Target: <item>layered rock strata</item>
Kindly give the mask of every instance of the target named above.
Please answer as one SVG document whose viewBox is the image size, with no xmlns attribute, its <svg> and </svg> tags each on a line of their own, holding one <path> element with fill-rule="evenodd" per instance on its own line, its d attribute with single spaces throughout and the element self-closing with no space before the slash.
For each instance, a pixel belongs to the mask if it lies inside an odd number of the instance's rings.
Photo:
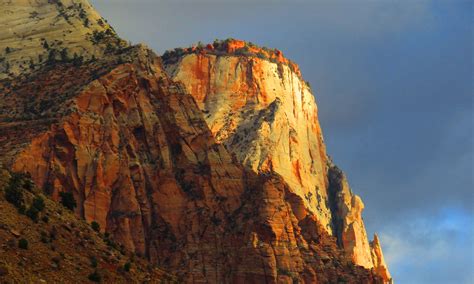
<svg viewBox="0 0 474 284">
<path fill-rule="evenodd" d="M 357 266 L 337 248 L 335 240 L 322 229 L 316 217 L 308 211 L 300 197 L 292 193 L 284 181 L 275 175 L 260 176 L 243 168 L 213 137 L 192 97 L 185 92 L 184 86 L 169 79 L 161 67 L 159 59 L 143 46 L 127 51 L 134 60 L 126 63 L 108 63 L 109 70 L 95 79 L 88 81 L 62 104 L 66 109 L 54 122 L 35 133 L 32 139 L 28 133 L 16 132 L 14 137 L 27 136 L 24 140 L 31 139 L 12 160 L 11 166 L 17 171 L 28 172 L 36 183 L 57 200 L 60 191 L 73 192 L 78 205 L 75 213 L 90 222 L 95 221 L 119 243 L 158 264 L 186 282 L 237 283 L 289 283 L 293 281 L 330 283 L 344 278 L 347 282 L 381 283 L 381 279 L 373 272 Z M 88 77 L 90 68 L 77 69 L 72 65 L 49 69 L 48 78 L 63 68 L 75 68 L 75 78 Z M 62 85 L 55 82 L 47 84 L 31 82 L 39 87 L 38 92 L 53 92 Z M 8 90 L 6 96 L 22 98 L 29 94 L 29 87 Z"/>
<path fill-rule="evenodd" d="M 230 39 L 202 47 L 179 49 L 166 53 L 163 57 L 167 72 L 176 80 L 181 81 L 186 87 L 204 113 L 204 117 L 217 141 L 225 146 L 244 166 L 259 174 L 277 173 L 284 179 L 294 193 L 302 199 L 308 211 L 315 215 L 328 233 L 336 236 L 340 245 L 357 264 L 369 268 L 384 266 L 386 280 L 390 279 L 386 265 L 373 258 L 361 214 L 364 207 L 360 197 L 352 193 L 343 173 L 335 167 L 327 156 L 317 112 L 317 106 L 310 87 L 303 79 L 297 65 L 284 57 L 281 51 L 263 48 L 242 41 Z"/>
<path fill-rule="evenodd" d="M 20 74 L 28 74 L 35 70 L 40 68 L 43 63 L 61 60 L 81 61 L 100 57 L 107 53 L 114 52 L 118 46 L 124 46 L 128 44 L 117 37 L 113 29 L 93 8 L 86 0 L 0 0 L 0 79 L 16 76 Z"/>
<path fill-rule="evenodd" d="M 280 51 L 259 48 L 241 41 L 229 41 L 192 49 L 168 56 L 165 63 L 145 46 L 128 47 L 85 1 L 42 1 L 0 1 L 3 12 L 11 15 L 1 23 L 10 31 L 0 41 L 5 47 L 0 95 L 0 163 L 19 172 L 28 173 L 37 185 L 57 201 L 61 192 L 72 192 L 77 203 L 75 214 L 88 222 L 97 221 L 103 231 L 126 248 L 148 258 L 185 282 L 234 283 L 338 283 L 384 283 L 389 277 L 377 238 L 370 249 L 361 217 L 362 206 L 327 158 L 313 96 L 295 64 L 285 58 Z M 42 29 L 31 31 L 32 44 L 24 44 L 22 32 L 32 27 L 33 18 L 40 17 Z M 47 49 L 48 59 L 40 58 L 27 70 L 21 66 L 24 59 L 44 53 L 38 43 Z M 62 39 L 53 45 L 52 52 L 49 39 Z M 32 18 L 27 21 L 24 16 L 29 13 Z M 71 58 L 69 50 L 78 55 Z"/>
</svg>

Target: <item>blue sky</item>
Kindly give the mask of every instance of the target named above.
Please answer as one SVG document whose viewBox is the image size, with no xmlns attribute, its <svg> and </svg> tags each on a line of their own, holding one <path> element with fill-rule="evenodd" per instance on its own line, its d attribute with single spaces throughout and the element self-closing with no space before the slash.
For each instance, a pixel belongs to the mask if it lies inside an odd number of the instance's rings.
<svg viewBox="0 0 474 284">
<path fill-rule="evenodd" d="M 329 154 L 346 173 L 353 190 L 362 197 L 366 205 L 364 216 L 369 233 L 376 232 L 380 235 L 386 259 L 397 283 L 474 283 L 473 210 L 474 173 L 473 168 L 474 145 L 473 136 L 473 5 L 471 1 L 450 0 L 430 1 L 405 0 L 397 1 L 382 0 L 342 1 L 239 1 L 225 0 L 219 1 L 179 0 L 160 1 L 92 0 L 93 4 L 114 27 L 120 35 L 134 43 L 144 42 L 160 54 L 166 50 L 180 46 L 188 46 L 199 41 L 211 42 L 216 38 L 234 37 L 270 47 L 281 49 L 285 55 L 299 64 L 305 78 L 313 87 L 320 111 L 320 118 Z"/>
</svg>

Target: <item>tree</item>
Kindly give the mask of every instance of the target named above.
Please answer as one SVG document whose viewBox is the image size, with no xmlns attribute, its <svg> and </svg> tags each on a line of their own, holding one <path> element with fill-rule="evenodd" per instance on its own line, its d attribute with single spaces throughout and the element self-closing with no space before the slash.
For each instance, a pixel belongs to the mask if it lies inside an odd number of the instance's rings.
<svg viewBox="0 0 474 284">
<path fill-rule="evenodd" d="M 68 53 L 67 48 L 63 48 L 60 53 L 62 63 L 63 62 L 67 62 L 69 60 L 68 55 Z"/>
<path fill-rule="evenodd" d="M 65 207 L 72 211 L 77 207 L 77 205 L 73 195 L 71 192 L 61 192 L 60 194 L 61 200 L 61 204 Z"/>
<path fill-rule="evenodd" d="M 24 250 L 28 249 L 29 244 L 27 240 L 23 238 L 21 239 L 20 239 L 18 243 L 18 247 L 21 249 L 26 249 Z"/>
<path fill-rule="evenodd" d="M 24 201 L 23 190 L 21 186 L 20 180 L 15 178 L 16 177 L 12 177 L 10 180 L 8 185 L 5 191 L 5 196 L 6 200 L 18 208 L 24 206 Z"/>
<path fill-rule="evenodd" d="M 83 64 L 83 60 L 84 60 L 83 56 L 78 56 L 77 53 L 74 53 L 74 56 L 72 62 L 73 60 L 73 65 L 77 67 L 81 66 Z"/>
<path fill-rule="evenodd" d="M 94 231 L 99 232 L 100 232 L 100 224 L 95 221 L 92 221 L 91 223 L 91 227 Z"/>
<path fill-rule="evenodd" d="M 90 281 L 97 282 L 101 282 L 101 278 L 102 279 L 100 274 L 99 274 L 97 270 L 96 269 L 93 273 L 89 274 L 88 278 Z"/>
<path fill-rule="evenodd" d="M 39 221 L 38 220 L 39 211 L 34 207 L 32 206 L 26 211 L 26 215 L 35 222 Z"/>
<path fill-rule="evenodd" d="M 123 267 L 123 268 L 125 272 L 129 272 L 131 268 L 131 264 L 130 262 L 126 262 Z"/>
<path fill-rule="evenodd" d="M 43 210 L 45 207 L 44 199 L 40 196 L 35 196 L 35 198 L 33 200 L 32 207 L 36 208 L 39 212 L 43 211 Z"/>
</svg>

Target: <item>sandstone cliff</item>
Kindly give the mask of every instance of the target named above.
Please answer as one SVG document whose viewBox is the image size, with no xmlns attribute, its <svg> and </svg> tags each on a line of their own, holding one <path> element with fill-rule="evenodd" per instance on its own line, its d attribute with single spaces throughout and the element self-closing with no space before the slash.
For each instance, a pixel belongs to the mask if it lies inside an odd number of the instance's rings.
<svg viewBox="0 0 474 284">
<path fill-rule="evenodd" d="M 0 79 L 21 74 L 27 74 L 39 68 L 43 63 L 58 60 L 71 60 L 80 61 L 89 59 L 93 57 L 99 57 L 107 53 L 113 52 L 118 46 L 126 46 L 125 42 L 119 39 L 112 28 L 92 7 L 86 0 L 0 0 Z"/>
<path fill-rule="evenodd" d="M 334 234 L 348 255 L 358 264 L 368 268 L 383 266 L 385 280 L 391 279 L 385 264 L 372 258 L 371 250 L 361 215 L 364 206 L 360 198 L 352 193 L 344 176 L 327 157 L 317 113 L 317 106 L 309 85 L 304 81 L 297 65 L 284 57 L 281 51 L 259 47 L 239 40 L 230 39 L 225 41 L 217 41 L 210 46 L 179 49 L 165 53 L 163 57 L 167 71 L 174 79 L 182 81 L 205 115 L 205 119 L 217 141 L 225 146 L 244 166 L 258 173 L 278 173 L 288 184 L 293 192 L 303 200 L 306 208 L 317 217 L 329 234 Z"/>
<path fill-rule="evenodd" d="M 11 72 L 0 84 L 0 162 L 16 171 L 29 173 L 36 184 L 57 201 L 61 192 L 71 192 L 77 202 L 76 215 L 89 222 L 94 221 L 118 243 L 159 265 L 185 282 L 234 283 L 337 283 L 383 283 L 388 279 L 382 275 L 384 265 L 379 243 L 375 239 L 371 256 L 377 260 L 377 265 L 364 265 L 347 246 L 343 251 L 336 245 L 350 224 L 358 222 L 356 250 L 367 240 L 360 215 L 360 206 L 351 206 L 344 215 L 337 212 L 345 197 L 334 193 L 345 190 L 328 177 L 328 172 L 332 167 L 326 156 L 314 100 L 295 65 L 276 51 L 261 51 L 262 55 L 278 63 L 255 64 L 256 72 L 246 66 L 254 59 L 243 56 L 225 56 L 243 63 L 236 69 L 231 61 L 214 70 L 221 73 L 221 82 L 215 79 L 208 91 L 220 84 L 224 90 L 231 86 L 225 74 L 239 71 L 239 84 L 233 85 L 238 93 L 234 98 L 195 92 L 192 88 L 196 77 L 206 79 L 200 64 L 189 71 L 189 78 L 180 82 L 176 80 L 183 57 L 172 63 L 167 60 L 167 67 L 173 78 L 168 75 L 157 56 L 145 46 L 126 47 L 119 38 L 113 50 L 94 59 L 95 47 L 84 48 L 83 60 L 52 60 L 20 75 Z M 269 81 L 268 88 L 257 93 L 247 80 Z M 61 1 L 40 2 L 48 9 L 55 9 Z M 206 108 L 198 95 L 213 97 Z M 230 51 L 240 49 L 241 41 L 228 46 Z M 342 218 L 343 230 L 336 229 L 336 218 Z M 247 111 L 247 117 L 238 115 L 241 109 Z M 285 81 L 285 87 L 278 87 L 279 81 Z M 221 108 L 235 113 L 220 112 Z"/>
<path fill-rule="evenodd" d="M 113 61 L 91 64 L 78 69 L 72 63 L 41 71 L 41 77 L 54 78 L 57 72 L 83 79 L 81 88 L 66 96 L 60 108 L 70 110 L 56 111 L 54 120 L 46 120 L 46 126 L 33 133 L 22 131 L 17 122 L 2 124 L 2 133 L 9 133 L 2 147 L 6 153 L 16 153 L 11 160 L 3 159 L 17 171 L 28 172 L 36 183 L 56 200 L 62 191 L 72 192 L 79 205 L 75 212 L 89 222 L 95 221 L 124 247 L 148 258 L 187 282 L 243 282 L 247 283 L 304 281 L 325 283 L 345 279 L 350 282 L 379 283 L 379 278 L 374 273 L 358 267 L 337 248 L 336 243 L 320 226 L 317 218 L 307 211 L 301 198 L 291 193 L 287 184 L 275 175 L 259 176 L 241 167 L 213 137 L 192 97 L 185 92 L 183 86 L 170 80 L 162 69 L 158 58 L 143 46 L 124 51 L 132 61 L 124 63 Z M 12 103 L 27 98 L 31 90 L 26 82 L 18 82 L 5 92 L 2 101 Z M 38 94 L 59 92 L 62 82 L 31 81 L 27 80 L 36 86 Z M 95 79 L 89 77 L 95 65 L 108 66 L 108 70 Z M 19 141 L 30 141 L 20 145 L 11 142 L 12 136 Z M 71 67 L 75 72 L 67 72 Z"/>
</svg>

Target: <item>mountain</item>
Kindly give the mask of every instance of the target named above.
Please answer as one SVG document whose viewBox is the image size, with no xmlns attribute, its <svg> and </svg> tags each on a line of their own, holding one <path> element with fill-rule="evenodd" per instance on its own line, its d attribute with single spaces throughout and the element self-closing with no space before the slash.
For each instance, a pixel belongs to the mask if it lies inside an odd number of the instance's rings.
<svg viewBox="0 0 474 284">
<path fill-rule="evenodd" d="M 319 122 L 315 100 L 308 83 L 304 81 L 297 65 L 283 56 L 280 50 L 264 48 L 240 40 L 228 39 L 203 46 L 184 49 L 180 48 L 168 52 L 163 56 L 165 68 L 173 79 L 183 82 L 188 92 L 193 96 L 201 110 L 205 113 L 204 117 L 218 143 L 223 144 L 245 167 L 261 174 L 278 173 L 289 186 L 292 192 L 302 199 L 307 210 L 315 215 L 328 233 L 337 237 L 339 243 L 356 264 L 379 271 L 388 280 L 390 275 L 384 261 L 380 246 L 370 246 L 361 215 L 364 205 L 359 197 L 352 192 L 343 173 L 335 166 L 327 155 Z M 373 253 L 381 257 L 373 258 Z"/>
<path fill-rule="evenodd" d="M 115 50 L 119 46 L 128 45 L 118 37 L 113 29 L 92 7 L 87 1 L 77 0 L 2 0 L 0 4 L 2 8 L 0 12 L 0 67 L 0 79 L 13 77 L 22 74 L 29 73 L 39 68 L 45 63 L 50 63 L 56 60 L 74 59 L 78 61 L 90 59 L 94 57 L 100 57 Z"/>
<path fill-rule="evenodd" d="M 377 237 L 369 245 L 361 215 L 363 203 L 350 189 L 344 175 L 327 157 L 317 116 L 317 108 L 309 87 L 304 81 L 296 65 L 285 58 L 279 51 L 260 48 L 242 41 L 230 40 L 188 49 L 178 48 L 159 57 L 144 45 L 131 46 L 119 38 L 86 1 L 1 1 L 2 12 L 10 16 L 0 24 L 9 33 L 0 33 L 0 47 L 7 45 L 1 61 L 5 65 L 0 90 L 0 164 L 16 173 L 27 173 L 41 191 L 58 202 L 65 193 L 70 193 L 76 202 L 75 215 L 89 223 L 95 222 L 110 239 L 175 276 L 181 282 L 240 283 L 295 283 L 386 283 L 391 281 Z M 21 68 L 23 58 L 34 58 L 47 53 L 47 60 L 38 59 L 33 68 Z M 42 28 L 34 29 L 38 17 Z M 31 31 L 26 37 L 20 31 Z"/>
</svg>

